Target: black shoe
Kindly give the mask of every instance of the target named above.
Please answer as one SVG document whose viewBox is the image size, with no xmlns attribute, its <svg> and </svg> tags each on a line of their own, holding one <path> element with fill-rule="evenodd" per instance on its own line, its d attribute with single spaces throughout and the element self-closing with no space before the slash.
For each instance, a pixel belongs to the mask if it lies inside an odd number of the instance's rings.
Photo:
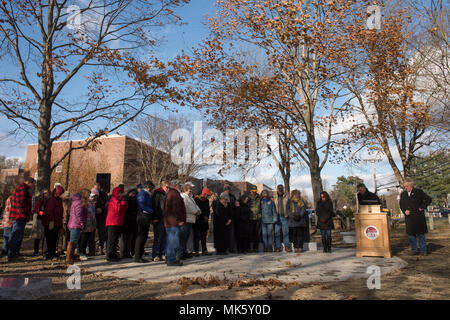
<svg viewBox="0 0 450 320">
<path fill-rule="evenodd" d="M 147 263 L 150 261 L 142 258 L 134 261 L 137 263 Z"/>
<path fill-rule="evenodd" d="M 114 256 L 110 258 L 105 259 L 109 262 L 116 262 L 120 261 L 120 258 L 116 256 Z"/>
<path fill-rule="evenodd" d="M 52 254 L 46 254 L 44 257 L 45 260 L 52 260 L 54 257 L 54 255 Z"/>
<path fill-rule="evenodd" d="M 419 252 L 415 251 L 411 251 L 410 254 L 411 256 L 415 256 L 419 255 Z"/>
<path fill-rule="evenodd" d="M 210 252 L 206 251 L 201 253 L 203 254 L 201 255 L 206 256 L 210 256 L 213 254 Z"/>
<path fill-rule="evenodd" d="M 167 266 L 183 266 L 183 262 L 182 262 L 178 260 L 175 260 L 177 261 L 171 263 L 167 263 Z"/>
<path fill-rule="evenodd" d="M 183 255 L 184 260 L 185 259 L 189 259 L 194 257 L 193 256 L 192 253 L 190 253 Z"/>
</svg>

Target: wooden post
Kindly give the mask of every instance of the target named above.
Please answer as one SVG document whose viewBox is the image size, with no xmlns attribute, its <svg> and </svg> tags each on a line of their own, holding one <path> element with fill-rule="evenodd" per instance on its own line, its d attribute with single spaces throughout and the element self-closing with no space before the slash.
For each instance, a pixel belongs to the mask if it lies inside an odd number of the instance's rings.
<svg viewBox="0 0 450 320">
<path fill-rule="evenodd" d="M 448 220 L 450 226 L 450 215 L 448 215 Z"/>
<path fill-rule="evenodd" d="M 347 230 L 351 230 L 350 219 L 350 217 L 346 217 Z"/>
</svg>

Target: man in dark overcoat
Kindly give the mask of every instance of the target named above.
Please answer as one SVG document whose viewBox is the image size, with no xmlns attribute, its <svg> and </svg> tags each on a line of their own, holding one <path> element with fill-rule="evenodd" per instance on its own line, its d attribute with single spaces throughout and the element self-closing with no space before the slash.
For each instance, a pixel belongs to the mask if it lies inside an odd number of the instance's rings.
<svg viewBox="0 0 450 320">
<path fill-rule="evenodd" d="M 406 178 L 403 185 L 404 190 L 401 194 L 400 199 L 400 207 L 405 216 L 406 231 L 407 232 L 413 255 L 419 254 L 417 243 L 417 237 L 419 241 L 420 253 L 423 255 L 428 255 L 425 236 L 425 233 L 428 233 L 425 215 L 425 210 L 432 200 L 425 192 L 420 189 L 414 187 L 414 183 L 412 179 Z"/>
</svg>

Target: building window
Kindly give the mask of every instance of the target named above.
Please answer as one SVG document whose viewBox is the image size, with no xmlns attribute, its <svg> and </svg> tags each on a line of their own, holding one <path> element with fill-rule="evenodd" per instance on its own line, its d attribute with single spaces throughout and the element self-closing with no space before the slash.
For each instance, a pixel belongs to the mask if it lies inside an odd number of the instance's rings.
<svg viewBox="0 0 450 320">
<path fill-rule="evenodd" d="M 61 173 L 62 171 L 62 165 L 58 165 L 56 168 L 56 173 Z"/>
</svg>

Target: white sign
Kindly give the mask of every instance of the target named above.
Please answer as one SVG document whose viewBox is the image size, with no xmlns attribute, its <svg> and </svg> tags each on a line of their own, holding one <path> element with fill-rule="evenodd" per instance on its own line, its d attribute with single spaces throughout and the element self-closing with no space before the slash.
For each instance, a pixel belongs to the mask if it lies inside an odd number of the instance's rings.
<svg viewBox="0 0 450 320">
<path fill-rule="evenodd" d="M 364 230 L 364 234 L 369 240 L 373 240 L 377 239 L 379 235 L 379 231 L 375 226 L 371 225 L 369 226 L 367 226 Z"/>
</svg>

